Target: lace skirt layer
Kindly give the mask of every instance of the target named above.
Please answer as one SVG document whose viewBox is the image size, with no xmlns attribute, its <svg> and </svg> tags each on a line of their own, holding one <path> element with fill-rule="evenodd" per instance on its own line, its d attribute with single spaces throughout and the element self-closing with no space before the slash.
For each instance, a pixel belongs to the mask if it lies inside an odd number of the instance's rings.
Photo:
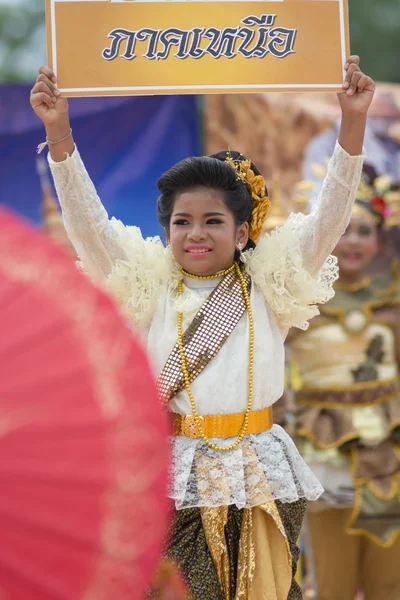
<svg viewBox="0 0 400 600">
<path fill-rule="evenodd" d="M 315 501 L 322 493 L 323 489 L 318 480 L 300 456 L 292 440 L 280 426 L 274 425 L 271 430 L 260 434 L 247 436 L 236 449 L 227 453 L 216 452 L 205 445 L 203 441 L 182 436 L 174 437 L 172 441 L 172 466 L 169 496 L 175 501 L 177 509 L 207 506 L 235 505 L 239 508 L 248 508 L 261 505 L 273 500 L 279 500 L 284 503 L 294 502 L 302 498 Z M 221 445 L 230 445 L 233 439 L 212 440 Z"/>
</svg>

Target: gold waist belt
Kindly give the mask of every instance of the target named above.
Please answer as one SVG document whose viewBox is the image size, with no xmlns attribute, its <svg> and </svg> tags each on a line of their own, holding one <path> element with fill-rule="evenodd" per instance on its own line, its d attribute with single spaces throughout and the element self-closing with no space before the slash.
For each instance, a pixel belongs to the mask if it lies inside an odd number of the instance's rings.
<svg viewBox="0 0 400 600">
<path fill-rule="evenodd" d="M 209 415 L 201 416 L 200 418 L 205 435 L 209 438 L 214 438 L 237 437 L 243 424 L 244 417 L 244 413 L 235 413 L 237 414 L 219 415 Z M 264 409 L 250 412 L 247 434 L 257 434 L 271 429 L 273 422 L 273 415 L 272 406 Z M 193 415 L 181 416 L 183 415 L 173 414 L 173 434 L 176 436 L 184 436 L 192 438 L 200 438 L 200 434 L 198 433 Z"/>
</svg>

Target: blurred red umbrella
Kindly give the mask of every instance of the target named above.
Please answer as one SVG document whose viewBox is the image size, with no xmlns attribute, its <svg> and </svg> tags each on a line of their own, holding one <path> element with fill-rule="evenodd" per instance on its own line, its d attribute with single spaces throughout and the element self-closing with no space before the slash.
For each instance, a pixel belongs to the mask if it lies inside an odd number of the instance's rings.
<svg viewBox="0 0 400 600">
<path fill-rule="evenodd" d="M 0 596 L 1 600 L 133 600 L 143 597 L 160 550 L 167 516 L 166 483 L 167 456 L 166 422 L 158 402 L 155 385 L 144 353 L 117 312 L 112 301 L 78 272 L 68 256 L 11 214 L 0 210 Z"/>
</svg>

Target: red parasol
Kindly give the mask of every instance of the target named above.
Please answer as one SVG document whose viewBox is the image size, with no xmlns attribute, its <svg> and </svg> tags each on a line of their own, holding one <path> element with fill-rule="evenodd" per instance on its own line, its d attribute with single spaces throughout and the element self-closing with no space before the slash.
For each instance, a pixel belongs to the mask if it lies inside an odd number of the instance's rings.
<svg viewBox="0 0 400 600">
<path fill-rule="evenodd" d="M 166 421 L 158 403 L 156 390 L 145 355 L 107 296 L 88 281 L 75 267 L 70 257 L 8 213 L 0 211 L 0 588 L 0 600 L 135 600 L 143 597 L 160 550 L 167 516 L 166 481 L 167 458 Z"/>
</svg>

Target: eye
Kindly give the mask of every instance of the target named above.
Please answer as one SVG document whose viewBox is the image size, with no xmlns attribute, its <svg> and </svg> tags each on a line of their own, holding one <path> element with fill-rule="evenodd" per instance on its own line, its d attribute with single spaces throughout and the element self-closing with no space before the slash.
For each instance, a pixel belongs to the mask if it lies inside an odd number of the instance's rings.
<svg viewBox="0 0 400 600">
<path fill-rule="evenodd" d="M 361 225 L 359 228 L 359 235 L 365 237 L 367 237 L 371 235 L 373 230 L 372 229 L 370 226 L 366 225 Z"/>
<path fill-rule="evenodd" d="M 173 223 L 173 225 L 187 225 L 188 223 L 189 222 L 185 219 L 181 219 L 183 218 L 179 219 L 176 219 Z"/>
<path fill-rule="evenodd" d="M 221 224 L 224 222 L 220 219 L 217 218 L 207 219 L 207 224 Z"/>
</svg>

